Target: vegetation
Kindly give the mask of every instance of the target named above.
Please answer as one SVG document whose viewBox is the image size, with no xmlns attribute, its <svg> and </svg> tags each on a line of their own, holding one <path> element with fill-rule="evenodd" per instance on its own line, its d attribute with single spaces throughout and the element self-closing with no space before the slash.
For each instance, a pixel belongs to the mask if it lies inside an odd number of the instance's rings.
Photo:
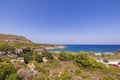
<svg viewBox="0 0 120 80">
<path fill-rule="evenodd" d="M 34 55 L 33 53 L 34 59 L 37 63 L 43 62 L 42 57 L 42 55 L 35 53 Z"/>
<path fill-rule="evenodd" d="M 82 76 L 82 71 L 80 69 L 76 69 L 75 72 L 76 75 L 81 76 Z"/>
<path fill-rule="evenodd" d="M 38 53 L 31 50 L 26 50 L 28 51 L 21 56 L 24 57 L 25 63 L 27 64 L 31 61 L 35 61 L 39 63 L 42 62 L 43 62 L 43 57 L 44 57 L 49 60 L 53 60 L 54 59 L 52 53 L 48 52 L 47 50 L 43 50 L 43 52 L 40 52 L 43 54 L 38 54 Z"/>
<path fill-rule="evenodd" d="M 58 56 L 59 60 L 64 61 L 69 61 L 74 60 L 75 56 L 75 54 L 74 53 L 70 53 L 63 51 L 59 54 L 59 58 Z"/>
<path fill-rule="evenodd" d="M 0 43 L 0 51 L 10 51 L 14 52 L 15 50 L 15 48 L 14 47 L 9 45 L 5 43 Z"/>
<path fill-rule="evenodd" d="M 72 75 L 70 73 L 64 72 L 66 73 L 61 74 L 59 78 L 57 79 L 60 80 L 71 80 L 72 79 Z"/>
<path fill-rule="evenodd" d="M 33 79 L 34 80 L 51 80 L 48 78 L 49 77 L 44 74 L 40 73 L 38 76 Z"/>
<path fill-rule="evenodd" d="M 103 53 L 101 57 L 105 59 L 111 60 L 115 60 L 120 59 L 120 55 L 119 57 L 120 53 L 120 50 L 117 50 L 119 51 L 112 53 L 104 54 Z"/>
<path fill-rule="evenodd" d="M 12 44 L 14 47 L 19 48 L 28 48 L 26 47 L 35 48 L 39 48 L 52 47 L 56 46 L 57 45 L 44 44 L 31 43 L 15 43 L 17 44 Z"/>
<path fill-rule="evenodd" d="M 22 53 L 17 56 L 18 57 L 14 58 L 14 55 L 12 58 L 8 56 L 2 55 L 4 56 L 0 56 L 0 80 L 23 80 L 21 79 L 27 77 L 25 76 L 20 78 L 20 77 L 18 76 L 22 74 L 17 74 L 17 70 L 18 71 L 22 69 L 26 71 L 24 74 L 27 73 L 27 74 L 30 73 L 30 75 L 34 75 L 34 73 L 38 73 L 36 75 L 28 78 L 28 80 L 65 80 L 73 80 L 75 79 L 80 80 L 84 80 L 90 78 L 88 79 L 93 80 L 93 75 L 96 79 L 105 80 L 115 80 L 120 79 L 119 75 L 120 73 L 120 69 L 118 68 L 112 67 L 114 66 L 109 66 L 109 67 L 102 63 L 96 62 L 96 60 L 95 59 L 99 56 L 97 56 L 92 52 L 80 52 L 76 53 L 72 52 L 67 52 L 63 51 L 59 53 L 54 53 L 48 52 L 45 48 L 43 51 L 37 52 L 39 51 L 35 51 L 30 47 L 28 47 L 28 46 L 31 46 L 30 44 L 28 45 L 29 44 L 19 45 L 17 44 L 18 47 L 22 46 L 26 46 L 28 48 L 24 48 Z M 9 51 L 14 52 L 16 47 L 14 46 L 16 45 L 11 45 L 3 43 L 1 43 L 0 46 L 0 51 L 4 51 L 8 50 Z M 14 62 L 12 64 L 10 60 L 13 59 L 19 58 L 19 57 L 23 57 L 24 59 L 24 63 L 22 64 Z M 33 63 L 35 65 L 35 69 L 33 65 L 32 71 L 29 66 L 29 69 L 28 66 L 29 63 Z M 103 55 L 99 57 L 107 58 L 111 55 Z M 114 55 L 118 55 L 120 53 L 118 52 Z M 45 58 L 48 61 L 44 61 Z M 109 76 L 113 75 L 112 76 L 112 77 Z M 37 46 L 39 45 L 34 45 Z"/>
<path fill-rule="evenodd" d="M 11 54 L 12 52 L 12 55 L 0 55 L 0 80 L 89 80 L 87 79 L 92 80 L 120 80 L 120 68 L 112 67 L 114 66 L 108 65 L 106 66 L 105 64 L 98 62 L 96 62 L 96 58 L 110 59 L 120 59 L 120 50 L 117 52 L 113 54 L 109 54 L 97 55 L 96 56 L 94 52 L 79 52 L 77 53 L 73 52 L 69 52 L 63 51 L 58 53 L 54 53 L 50 52 L 43 48 L 52 48 L 50 47 L 56 48 L 56 45 L 42 44 L 40 44 L 34 43 L 28 40 L 24 37 L 8 35 L 11 37 L 8 39 L 6 39 L 5 35 L 0 35 L 2 43 L 1 41 L 0 44 L 0 52 L 8 54 L 7 53 Z M 18 53 L 22 48 L 22 52 L 15 54 L 16 49 L 18 49 Z M 36 50 L 40 47 L 41 51 Z M 21 59 L 24 59 L 24 62 L 21 62 Z"/>
<path fill-rule="evenodd" d="M 3 60 L 3 61 L 0 62 L 0 80 L 20 80 L 20 76 L 19 78 L 18 74 L 16 74 L 16 70 L 14 66 L 10 63 L 7 62 Z"/>
<path fill-rule="evenodd" d="M 114 77 L 110 76 L 103 76 L 102 80 L 116 80 Z"/>
<path fill-rule="evenodd" d="M 53 57 L 52 53 L 48 52 L 45 48 L 42 53 L 42 56 L 46 57 L 48 60 L 52 60 L 53 58 Z"/>
</svg>

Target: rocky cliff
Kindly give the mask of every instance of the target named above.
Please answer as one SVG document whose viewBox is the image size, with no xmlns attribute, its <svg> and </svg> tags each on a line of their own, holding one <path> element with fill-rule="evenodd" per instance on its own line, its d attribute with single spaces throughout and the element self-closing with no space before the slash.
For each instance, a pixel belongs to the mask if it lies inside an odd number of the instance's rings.
<svg viewBox="0 0 120 80">
<path fill-rule="evenodd" d="M 13 35 L 7 34 L 0 34 L 0 42 L 11 44 L 20 43 L 33 43 L 31 41 L 26 38 L 22 36 Z"/>
</svg>

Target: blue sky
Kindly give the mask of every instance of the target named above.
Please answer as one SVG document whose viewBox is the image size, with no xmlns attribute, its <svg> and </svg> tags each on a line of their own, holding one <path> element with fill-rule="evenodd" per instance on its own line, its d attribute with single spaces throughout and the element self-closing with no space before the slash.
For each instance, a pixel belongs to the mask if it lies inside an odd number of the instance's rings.
<svg viewBox="0 0 120 80">
<path fill-rule="evenodd" d="M 2 33 L 20 35 L 24 36 L 31 40 L 35 42 L 44 43 L 49 43 L 54 44 L 52 43 L 59 44 L 120 44 L 120 0 L 0 0 L 0 33 Z"/>
</svg>

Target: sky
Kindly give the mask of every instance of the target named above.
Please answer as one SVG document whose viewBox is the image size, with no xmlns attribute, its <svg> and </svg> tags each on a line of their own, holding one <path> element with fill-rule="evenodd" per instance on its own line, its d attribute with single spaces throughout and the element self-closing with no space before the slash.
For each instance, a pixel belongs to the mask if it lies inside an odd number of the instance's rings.
<svg viewBox="0 0 120 80">
<path fill-rule="evenodd" d="M 120 44 L 120 0 L 0 0 L 0 33 L 17 35 L 24 36 L 33 41 L 34 42 L 40 43 L 59 44 Z"/>
</svg>

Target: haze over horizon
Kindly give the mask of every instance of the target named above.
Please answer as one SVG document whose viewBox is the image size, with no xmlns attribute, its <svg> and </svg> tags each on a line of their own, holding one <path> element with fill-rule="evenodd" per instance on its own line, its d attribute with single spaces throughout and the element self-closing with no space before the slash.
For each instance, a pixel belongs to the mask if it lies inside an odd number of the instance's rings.
<svg viewBox="0 0 120 80">
<path fill-rule="evenodd" d="M 0 33 L 17 35 L 24 36 L 31 40 L 35 42 L 43 43 L 60 44 L 120 44 L 120 0 L 1 0 L 0 3 Z"/>
</svg>

